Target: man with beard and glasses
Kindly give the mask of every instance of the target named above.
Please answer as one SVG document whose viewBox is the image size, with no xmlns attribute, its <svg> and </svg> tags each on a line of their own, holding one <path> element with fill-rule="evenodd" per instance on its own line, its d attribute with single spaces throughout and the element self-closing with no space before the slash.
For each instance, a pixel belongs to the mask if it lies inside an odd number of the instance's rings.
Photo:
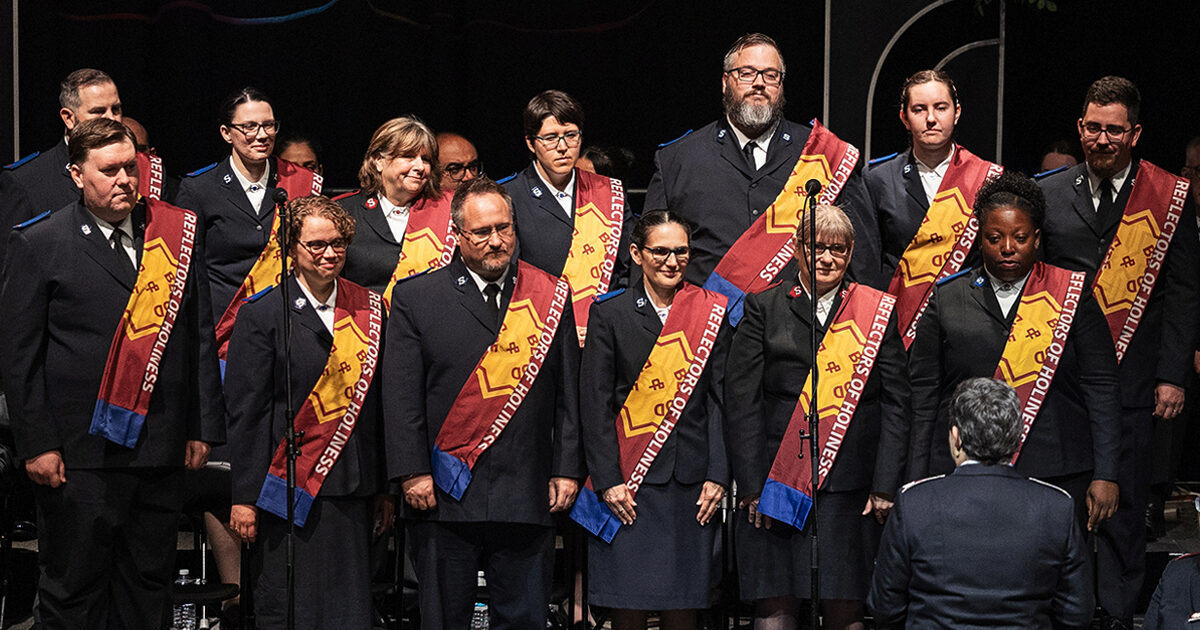
<svg viewBox="0 0 1200 630">
<path fill-rule="evenodd" d="M 1198 244 L 1189 181 L 1144 161 L 1131 158 L 1143 128 L 1139 123 L 1140 93 L 1132 81 L 1109 75 L 1090 85 L 1077 126 L 1086 162 L 1041 180 L 1048 208 L 1041 236 L 1045 263 L 1087 273 L 1087 280 L 1107 320 L 1116 349 L 1121 389 L 1122 437 L 1117 476 L 1120 493 L 1117 512 L 1098 533 L 1097 602 L 1106 612 L 1103 628 L 1130 628 L 1145 572 L 1145 514 L 1152 467 L 1151 438 L 1155 424 L 1172 420 L 1180 411 L 1193 362 L 1200 291 L 1197 284 Z"/>
<path fill-rule="evenodd" d="M 724 56 L 722 82 L 724 117 L 659 149 L 655 158 L 656 170 L 647 192 L 645 211 L 671 208 L 695 224 L 692 259 L 686 273 L 688 280 L 729 295 L 732 321 L 739 319 L 743 295 L 766 288 L 775 277 L 783 277 L 785 265 L 793 275 L 789 242 L 803 204 L 805 183 L 812 178 L 823 184 L 820 203 L 837 203 L 850 217 L 856 232 L 856 254 L 848 274 L 858 282 L 881 287 L 878 233 L 855 148 L 843 142 L 816 122 L 812 128 L 783 118 L 785 64 L 775 40 L 763 34 L 755 33 L 741 36 Z M 783 225 L 790 229 L 768 230 L 769 226 Z"/>
</svg>

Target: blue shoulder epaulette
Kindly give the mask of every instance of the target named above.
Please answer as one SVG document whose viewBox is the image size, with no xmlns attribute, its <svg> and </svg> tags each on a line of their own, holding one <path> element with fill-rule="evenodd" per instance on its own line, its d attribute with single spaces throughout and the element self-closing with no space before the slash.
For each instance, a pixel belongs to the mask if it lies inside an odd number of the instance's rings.
<svg viewBox="0 0 1200 630">
<path fill-rule="evenodd" d="M 436 270 L 438 268 L 429 268 L 425 270 L 396 280 L 395 285 L 399 285 L 415 278 L 423 276 L 431 272 Z"/>
<path fill-rule="evenodd" d="M 516 177 L 517 173 L 513 173 L 497 181 L 496 183 L 501 185 L 505 184 L 510 181 Z"/>
<path fill-rule="evenodd" d="M 935 285 L 939 286 L 953 279 L 970 273 L 974 269 L 965 269 L 942 279 L 937 281 Z"/>
<path fill-rule="evenodd" d="M 892 159 L 901 154 L 900 152 L 896 152 L 889 155 L 884 156 L 872 159 L 868 161 L 868 166 L 872 166 Z"/>
<path fill-rule="evenodd" d="M 618 296 L 625 292 L 627 290 L 625 288 L 621 288 L 616 290 L 605 293 L 594 298 L 594 303 L 601 303 Z"/>
<path fill-rule="evenodd" d="M 40 151 L 36 151 L 12 163 L 5 166 L 4 169 L 9 170 L 17 168 L 35 158 L 40 155 Z"/>
<path fill-rule="evenodd" d="M 200 175 L 216 167 L 220 162 L 215 162 L 207 166 L 186 174 L 185 177 L 192 177 Z"/>
<path fill-rule="evenodd" d="M 665 143 L 662 143 L 658 145 L 659 148 L 663 148 L 668 146 L 682 139 L 692 133 L 694 129 L 690 129 L 682 135 L 675 139 L 669 141 Z"/>
<path fill-rule="evenodd" d="M 918 485 L 926 482 L 943 478 L 947 475 L 943 474 L 920 479 L 910 482 L 901 487 L 900 492 L 901 494 L 912 488 Z"/>
<path fill-rule="evenodd" d="M 1067 169 L 1072 167 L 1069 165 L 1064 165 L 1057 168 L 1042 172 L 1034 175 L 1032 179 L 1035 181 L 1038 181 L 1044 178 Z"/>
<path fill-rule="evenodd" d="M 52 211 L 46 211 L 38 215 L 14 226 L 13 225 L 13 229 L 22 229 L 40 221 L 44 219 L 50 215 Z"/>
<path fill-rule="evenodd" d="M 261 290 L 254 294 L 243 299 L 243 303 L 249 303 L 257 301 L 275 288 L 275 286 L 271 286 Z"/>
</svg>

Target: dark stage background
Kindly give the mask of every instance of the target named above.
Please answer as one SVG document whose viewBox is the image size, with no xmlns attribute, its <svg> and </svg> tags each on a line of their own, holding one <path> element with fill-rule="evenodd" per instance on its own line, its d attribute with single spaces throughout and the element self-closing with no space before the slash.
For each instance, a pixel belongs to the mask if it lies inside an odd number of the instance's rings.
<svg viewBox="0 0 1200 630">
<path fill-rule="evenodd" d="M 720 115 L 719 65 L 726 47 L 743 32 L 762 31 L 778 39 L 789 65 L 786 114 L 794 121 L 822 117 L 826 3 L 819 0 L 727 3 L 656 1 L 482 3 L 375 0 L 83 2 L 19 1 L 20 155 L 47 148 L 60 136 L 56 85 L 69 71 L 86 65 L 103 69 L 116 78 L 127 113 L 145 123 L 169 173 L 182 174 L 229 155 L 217 132 L 216 109 L 225 94 L 250 83 L 271 94 L 284 128 L 310 130 L 323 142 L 328 186 L 351 187 L 369 134 L 388 117 L 415 112 L 437 130 L 458 130 L 476 142 L 489 174 L 498 178 L 523 167 L 527 158 L 521 138 L 520 109 L 534 93 L 554 86 L 580 98 L 586 109 L 585 143 L 627 145 L 640 160 L 630 187 L 643 187 L 650 178 L 654 148 Z M 1175 171 L 1182 165 L 1184 143 L 1200 132 L 1195 96 L 1200 80 L 1196 27 L 1200 22 L 1200 3 L 1059 0 L 1053 12 L 1013 0 L 1006 4 L 1003 162 L 1027 172 L 1035 168 L 1041 146 L 1058 138 L 1074 138 L 1074 124 L 1086 85 L 1103 74 L 1123 74 L 1139 84 L 1145 101 L 1140 155 Z M 997 37 L 1001 0 L 832 0 L 830 127 L 845 139 L 865 149 L 867 87 L 881 51 L 900 25 L 922 7 L 937 5 L 899 38 L 881 68 L 873 107 L 870 155 L 878 157 L 904 148 L 906 136 L 896 117 L 897 91 L 902 78 L 972 41 Z M 963 144 L 986 158 L 995 158 L 997 46 L 985 46 L 962 54 L 946 66 L 959 83 L 964 112 L 958 133 Z M 11 93 L 0 106 L 0 164 L 14 156 Z M 11 3 L 5 2 L 0 82 L 11 86 Z M 247 21 L 312 9 L 312 14 L 276 23 Z"/>
</svg>

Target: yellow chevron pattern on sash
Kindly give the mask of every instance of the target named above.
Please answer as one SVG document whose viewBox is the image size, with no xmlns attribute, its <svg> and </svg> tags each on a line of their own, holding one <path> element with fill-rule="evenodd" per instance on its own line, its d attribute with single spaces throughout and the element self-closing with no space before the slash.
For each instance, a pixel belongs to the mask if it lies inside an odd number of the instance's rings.
<svg viewBox="0 0 1200 630">
<path fill-rule="evenodd" d="M 972 209 L 957 186 L 947 190 L 938 192 L 925 216 L 917 233 L 905 251 L 898 265 L 905 287 L 935 282 L 953 248 L 971 219 Z"/>
<path fill-rule="evenodd" d="M 1023 296 L 1019 303 L 1013 325 L 998 366 L 1005 382 L 1015 389 L 1036 379 L 1046 360 L 1047 352 L 1054 338 L 1054 332 L 1063 308 L 1049 291 L 1041 291 L 1035 294 Z"/>
<path fill-rule="evenodd" d="M 398 281 L 413 275 L 439 266 L 445 245 L 431 228 L 427 227 L 413 232 L 405 232 L 400 257 L 383 294 L 385 310 L 390 310 L 390 299 L 394 286 Z"/>
<path fill-rule="evenodd" d="M 659 337 L 619 414 L 620 425 L 627 438 L 656 431 L 667 413 L 668 406 L 677 393 L 679 386 L 695 356 L 682 330 Z"/>
<path fill-rule="evenodd" d="M 499 396 L 509 396 L 523 377 L 524 371 L 546 324 L 536 311 L 531 298 L 509 303 L 496 342 L 488 349 L 475 372 L 482 398 L 493 398 Z"/>
<path fill-rule="evenodd" d="M 562 274 L 567 279 L 572 291 L 572 301 L 591 300 L 598 293 L 598 289 L 603 273 L 603 265 L 614 222 L 598 210 L 594 203 L 590 202 L 576 210 L 572 240 Z M 597 247 L 595 243 L 601 243 L 603 247 Z"/>
<path fill-rule="evenodd" d="M 812 178 L 821 182 L 823 189 L 832 180 L 833 172 L 824 154 L 810 155 L 805 154 L 800 157 L 793 169 L 780 194 L 767 210 L 765 218 L 765 229 L 768 234 L 794 234 L 799 226 L 800 218 L 806 198 L 805 183 Z"/>
<path fill-rule="evenodd" d="M 280 262 L 283 253 L 278 241 L 278 234 L 280 226 L 280 213 L 276 212 L 266 245 L 241 285 L 245 288 L 244 295 L 248 297 L 254 295 L 262 290 L 279 284 L 281 271 Z"/>
<path fill-rule="evenodd" d="M 326 365 L 318 381 L 308 396 L 316 416 L 317 422 L 321 424 L 344 417 L 347 408 L 354 396 L 354 386 L 360 378 L 370 343 L 370 339 L 355 323 L 352 316 L 348 314 L 334 323 L 332 348 Z"/>
<path fill-rule="evenodd" d="M 1143 277 L 1150 257 L 1161 234 L 1161 228 L 1150 209 L 1124 214 L 1114 237 L 1110 255 L 1098 274 L 1093 291 L 1102 312 L 1106 315 L 1125 309 L 1131 308 L 1140 290 Z"/>
<path fill-rule="evenodd" d="M 158 237 L 144 244 L 141 264 L 134 289 L 134 295 L 140 297 L 147 294 L 151 299 L 130 299 L 129 304 L 135 305 L 132 311 L 126 306 L 126 327 L 125 334 L 129 341 L 157 334 L 162 326 L 179 262 L 169 249 L 162 237 Z"/>
<path fill-rule="evenodd" d="M 819 392 L 818 401 L 822 406 L 818 411 L 818 417 L 823 419 L 836 416 L 849 392 L 848 386 L 854 374 L 855 366 L 862 357 L 862 351 L 867 344 L 868 339 L 854 321 L 848 320 L 833 324 L 825 334 L 818 350 L 814 368 L 822 370 L 819 380 Z M 810 371 L 798 403 L 806 410 L 811 402 L 812 382 L 812 372 Z"/>
</svg>

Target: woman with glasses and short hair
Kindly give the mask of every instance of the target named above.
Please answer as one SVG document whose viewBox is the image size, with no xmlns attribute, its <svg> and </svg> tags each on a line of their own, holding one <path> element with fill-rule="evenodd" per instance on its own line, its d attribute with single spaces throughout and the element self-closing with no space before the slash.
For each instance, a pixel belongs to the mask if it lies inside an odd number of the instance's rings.
<svg viewBox="0 0 1200 630">
<path fill-rule="evenodd" d="M 354 219 L 335 202 L 320 196 L 294 200 L 287 205 L 288 239 L 285 248 L 293 271 L 287 278 L 287 304 L 280 286 L 250 300 L 240 314 L 229 346 L 225 386 L 228 409 L 233 485 L 232 529 L 241 540 L 252 543 L 252 582 L 258 628 L 285 628 L 287 619 L 286 558 L 287 519 L 285 435 L 291 410 L 303 455 L 296 467 L 295 606 L 296 628 L 371 629 L 372 621 L 369 550 L 374 539 L 390 527 L 395 503 L 385 491 L 381 420 L 375 364 L 382 351 L 383 309 L 380 295 L 339 276 L 356 233 Z M 290 361 L 285 349 L 285 315 L 290 321 Z"/>
<path fill-rule="evenodd" d="M 398 280 L 448 263 L 456 242 L 450 227 L 450 204 L 453 193 L 441 189 L 441 175 L 438 165 L 438 145 L 432 131 L 419 119 L 413 116 L 402 116 L 387 121 L 373 133 L 358 173 L 360 190 L 334 199 L 354 217 L 359 230 L 359 239 L 348 255 L 344 272 L 345 277 L 383 294 L 385 300 L 390 300 L 391 289 Z"/>
<path fill-rule="evenodd" d="M 713 576 L 713 547 L 718 524 L 711 521 L 729 485 L 720 393 L 728 325 L 724 317 L 726 298 L 683 281 L 689 259 L 690 225 L 675 213 L 660 210 L 643 214 L 633 229 L 630 257 L 642 269 L 641 282 L 602 297 L 593 305 L 581 365 L 581 416 L 591 487 L 580 499 L 573 516 L 595 535 L 588 537 L 589 603 L 612 608 L 613 630 L 645 629 L 647 611 L 661 611 L 661 627 L 670 630 L 696 628 L 696 610 L 709 607 Z M 645 464 L 646 453 L 652 453 L 652 463 Z"/>
</svg>

